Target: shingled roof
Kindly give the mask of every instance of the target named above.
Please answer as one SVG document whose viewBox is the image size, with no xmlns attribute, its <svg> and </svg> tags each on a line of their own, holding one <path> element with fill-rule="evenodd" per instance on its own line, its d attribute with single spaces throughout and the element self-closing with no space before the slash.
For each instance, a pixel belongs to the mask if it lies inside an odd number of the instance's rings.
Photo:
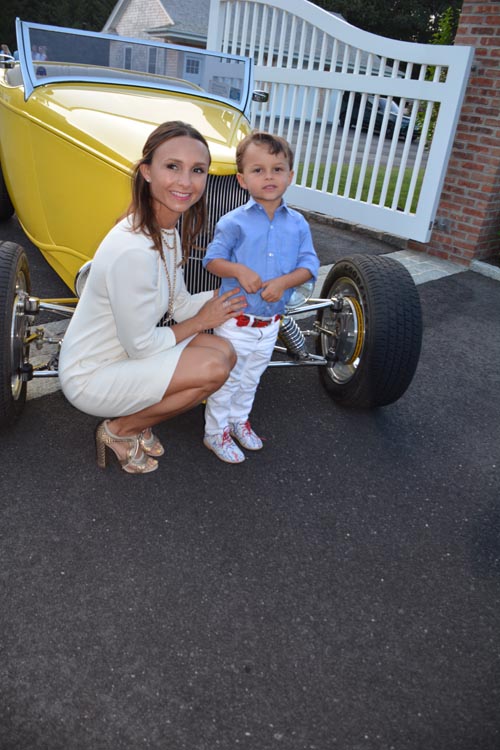
<svg viewBox="0 0 500 750">
<path fill-rule="evenodd" d="M 170 36 L 180 37 L 189 39 L 191 37 L 206 41 L 209 18 L 210 0 L 191 0 L 187 3 L 186 0 L 160 0 L 165 10 L 174 22 L 172 26 L 148 29 L 148 33 L 158 36 L 167 34 Z"/>
<path fill-rule="evenodd" d="M 143 38 L 151 37 L 193 46 L 204 47 L 206 43 L 210 6 L 210 0 L 143 0 L 118 0 L 110 14 L 103 28 L 104 32 L 121 34 Z"/>
</svg>

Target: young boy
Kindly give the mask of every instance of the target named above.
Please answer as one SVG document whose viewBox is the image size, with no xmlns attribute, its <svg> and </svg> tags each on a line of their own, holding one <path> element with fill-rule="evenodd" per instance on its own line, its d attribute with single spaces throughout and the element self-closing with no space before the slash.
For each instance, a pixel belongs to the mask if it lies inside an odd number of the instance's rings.
<svg viewBox="0 0 500 750">
<path fill-rule="evenodd" d="M 204 445 L 227 463 L 241 463 L 246 457 L 232 438 L 236 439 L 243 448 L 256 451 L 262 448 L 262 441 L 252 429 L 248 420 L 259 381 L 271 358 L 278 332 L 281 318 L 294 287 L 316 277 L 319 266 L 309 227 L 303 216 L 286 205 L 283 196 L 293 178 L 293 153 L 286 139 L 256 130 L 239 143 L 236 154 L 238 183 L 250 193 L 249 202 L 221 217 L 216 227 L 213 240 L 207 250 L 204 265 L 209 271 L 222 279 L 221 293 L 237 288 L 241 289 L 248 302 L 244 312 L 215 329 L 215 334 L 230 340 L 237 352 L 237 363 L 225 384 L 206 401 Z"/>
</svg>

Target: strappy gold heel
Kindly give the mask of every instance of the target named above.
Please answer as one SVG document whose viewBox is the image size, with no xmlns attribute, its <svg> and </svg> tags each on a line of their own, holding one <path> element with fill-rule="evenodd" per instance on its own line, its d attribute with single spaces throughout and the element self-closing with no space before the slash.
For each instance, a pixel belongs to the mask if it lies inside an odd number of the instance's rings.
<svg viewBox="0 0 500 750">
<path fill-rule="evenodd" d="M 158 468 L 158 462 L 144 453 L 140 444 L 139 436 L 123 437 L 114 435 L 108 428 L 108 420 L 104 420 L 96 429 L 96 441 L 97 463 L 100 468 L 106 468 L 107 462 L 106 449 L 111 450 L 115 455 L 124 471 L 133 474 L 150 473 Z M 114 443 L 128 443 L 129 447 L 125 458 L 121 457 L 113 446 Z"/>
<path fill-rule="evenodd" d="M 138 437 L 140 446 L 147 455 L 157 458 L 165 454 L 164 448 L 160 441 L 154 434 L 151 429 L 150 431 L 151 433 L 149 438 L 145 438 L 145 433 L 151 428 L 147 428 L 147 429 L 141 432 Z"/>
</svg>

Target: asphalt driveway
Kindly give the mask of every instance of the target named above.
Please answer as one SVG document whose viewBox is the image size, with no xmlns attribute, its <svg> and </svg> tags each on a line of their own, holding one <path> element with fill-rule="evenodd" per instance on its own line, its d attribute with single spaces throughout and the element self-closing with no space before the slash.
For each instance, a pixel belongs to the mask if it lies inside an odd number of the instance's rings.
<svg viewBox="0 0 500 750">
<path fill-rule="evenodd" d="M 168 448 L 158 473 L 134 478 L 113 467 L 100 472 L 95 465 L 92 435 L 96 420 L 74 410 L 58 392 L 29 401 L 21 421 L 0 439 L 0 570 L 2 589 L 0 617 L 0 750 L 236 750 L 330 750 L 498 750 L 500 746 L 500 380 L 500 282 L 468 271 L 419 285 L 425 328 L 421 360 L 412 386 L 397 404 L 375 411 L 346 410 L 334 404 L 321 387 L 315 369 L 267 370 L 259 390 L 252 421 L 266 440 L 264 449 L 239 466 L 222 465 L 202 444 L 201 408 L 161 426 L 158 431 Z M 363 237 L 353 249 L 389 253 L 391 248 Z M 326 230 L 325 242 L 341 252 L 337 230 Z"/>
</svg>

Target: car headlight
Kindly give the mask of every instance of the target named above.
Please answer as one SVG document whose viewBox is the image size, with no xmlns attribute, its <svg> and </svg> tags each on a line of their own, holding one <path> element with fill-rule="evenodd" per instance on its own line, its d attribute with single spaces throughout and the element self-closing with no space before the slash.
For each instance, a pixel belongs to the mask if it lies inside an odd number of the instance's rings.
<svg viewBox="0 0 500 750">
<path fill-rule="evenodd" d="M 89 274 L 92 263 L 92 261 L 88 261 L 84 264 L 83 264 L 77 273 L 75 279 L 75 290 L 78 297 L 81 298 L 82 293 Z"/>
<path fill-rule="evenodd" d="M 300 307 L 306 303 L 311 296 L 314 288 L 314 280 L 310 280 L 295 288 L 286 306 L 286 310 L 290 311 Z"/>
</svg>

